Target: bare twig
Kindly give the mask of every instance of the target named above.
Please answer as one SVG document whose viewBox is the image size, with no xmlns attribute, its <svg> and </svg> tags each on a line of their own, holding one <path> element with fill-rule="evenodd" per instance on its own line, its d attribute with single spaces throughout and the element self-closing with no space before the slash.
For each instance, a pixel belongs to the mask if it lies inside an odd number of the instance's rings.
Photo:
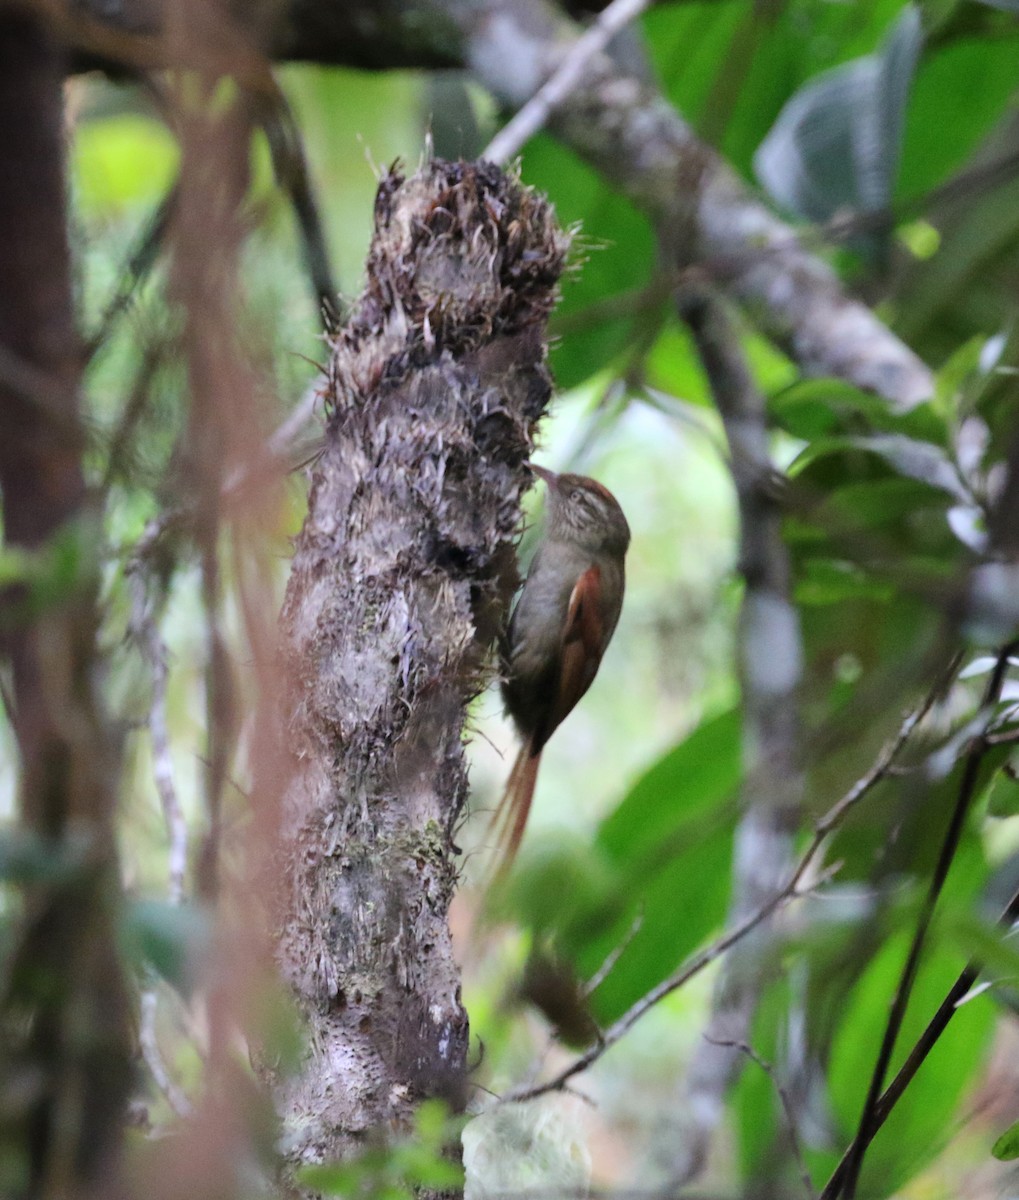
<svg viewBox="0 0 1019 1200">
<path fill-rule="evenodd" d="M 152 684 L 148 723 L 152 746 L 153 772 L 169 840 L 168 865 L 168 892 L 171 903 L 181 904 L 184 893 L 188 853 L 188 828 L 176 789 L 167 719 L 166 700 L 168 676 L 167 651 L 158 630 L 157 621 L 147 589 L 147 573 L 141 569 L 141 558 L 136 558 L 128 565 L 127 574 L 132 600 L 131 632 L 150 671 Z"/>
<path fill-rule="evenodd" d="M 266 134 L 277 184 L 287 195 L 293 208 L 300 232 L 305 261 L 324 327 L 328 331 L 334 329 L 338 322 L 337 294 L 327 246 L 309 171 L 301 133 L 285 94 L 270 72 L 264 89 L 254 93 L 256 115 Z"/>
<path fill-rule="evenodd" d="M 156 1019 L 158 1003 L 158 993 L 155 987 L 148 987 L 142 993 L 140 1001 L 139 1042 L 143 1058 L 157 1087 L 169 1104 L 173 1112 L 181 1119 L 192 1116 L 193 1108 L 187 1097 L 171 1076 L 163 1059 L 156 1033 Z"/>
<path fill-rule="evenodd" d="M 785 1088 L 778 1079 L 773 1065 L 763 1058 L 746 1042 L 727 1040 L 718 1044 L 738 1051 L 755 1063 L 770 1079 L 778 1095 L 784 1111 L 790 1145 L 797 1164 L 808 1200 L 814 1200 L 815 1193 L 810 1175 L 804 1158 L 802 1146 L 798 1132 L 794 1107 Z"/>
<path fill-rule="evenodd" d="M 586 998 L 591 996 L 612 971 L 622 955 L 630 945 L 643 925 L 644 914 L 642 906 L 637 913 L 629 929 L 619 943 L 610 950 L 602 963 L 582 988 L 582 994 Z"/>
<path fill-rule="evenodd" d="M 625 1035 L 648 1011 L 699 974 L 791 900 L 808 893 L 823 885 L 834 871 L 822 873 L 812 884 L 801 887 L 800 882 L 809 864 L 801 862 L 785 886 L 780 889 L 761 907 L 689 960 L 676 972 L 647 993 L 604 1032 L 602 1040 L 587 1050 L 545 1083 L 509 1092 L 503 1097 L 504 1101 L 518 1102 L 532 1099 L 550 1092 L 562 1090 L 567 1081 L 588 1068 Z"/>
<path fill-rule="evenodd" d="M 106 305 L 95 331 L 89 339 L 85 348 L 86 363 L 91 363 L 106 343 L 115 324 L 132 303 L 144 284 L 155 263 L 163 244 L 177 198 L 177 184 L 175 183 L 152 213 L 118 280 L 115 292 Z"/>
<path fill-rule="evenodd" d="M 652 0 L 612 0 L 590 27 L 574 41 L 552 74 L 493 139 L 479 157 L 501 164 L 517 155 L 528 140 L 545 126 L 554 110 L 564 102 L 581 82 L 584 70 L 591 59 L 605 48 L 617 33 L 649 7 Z"/>
</svg>

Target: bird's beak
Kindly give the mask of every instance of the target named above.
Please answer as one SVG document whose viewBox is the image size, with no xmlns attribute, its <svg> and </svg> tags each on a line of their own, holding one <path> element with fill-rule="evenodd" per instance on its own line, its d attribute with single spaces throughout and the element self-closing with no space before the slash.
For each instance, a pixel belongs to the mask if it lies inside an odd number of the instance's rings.
<svg viewBox="0 0 1019 1200">
<path fill-rule="evenodd" d="M 542 467 L 528 460 L 525 464 L 531 472 L 543 480 L 550 489 L 555 489 L 558 483 L 559 478 L 558 474 L 548 469 Z"/>
</svg>

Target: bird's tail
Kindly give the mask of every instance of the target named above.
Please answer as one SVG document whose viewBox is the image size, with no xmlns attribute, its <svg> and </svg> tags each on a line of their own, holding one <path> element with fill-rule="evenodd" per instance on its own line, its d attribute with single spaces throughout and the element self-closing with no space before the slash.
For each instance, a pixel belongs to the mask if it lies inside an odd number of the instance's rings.
<svg viewBox="0 0 1019 1200">
<path fill-rule="evenodd" d="M 496 849 L 494 879 L 501 879 L 507 874 L 513 863 L 521 842 L 532 802 L 541 758 L 541 751 L 531 753 L 531 739 L 527 738 L 521 747 L 509 776 L 503 796 L 496 810 L 489 827 L 489 836 L 495 835 Z"/>
</svg>

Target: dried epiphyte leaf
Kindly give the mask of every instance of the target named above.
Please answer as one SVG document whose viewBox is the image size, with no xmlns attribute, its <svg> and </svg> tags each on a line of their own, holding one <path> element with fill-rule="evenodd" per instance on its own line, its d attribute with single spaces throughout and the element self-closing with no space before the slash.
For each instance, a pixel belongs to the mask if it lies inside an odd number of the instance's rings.
<svg viewBox="0 0 1019 1200">
<path fill-rule="evenodd" d="M 461 358 L 492 338 L 511 336 L 546 318 L 558 297 L 558 286 L 570 240 L 557 224 L 549 201 L 491 164 L 432 160 L 416 175 L 407 181 L 396 165 L 380 180 L 375 209 L 375 231 L 368 260 L 366 288 L 347 324 L 336 339 L 334 364 L 335 402 L 357 401 L 383 382 L 397 384 L 409 370 L 427 365 L 445 353 Z"/>
</svg>

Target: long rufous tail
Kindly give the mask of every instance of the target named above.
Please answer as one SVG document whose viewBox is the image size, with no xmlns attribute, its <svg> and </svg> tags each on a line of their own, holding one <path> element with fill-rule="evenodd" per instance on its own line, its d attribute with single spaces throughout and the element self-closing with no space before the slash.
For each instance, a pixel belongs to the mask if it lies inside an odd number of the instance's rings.
<svg viewBox="0 0 1019 1200">
<path fill-rule="evenodd" d="M 489 827 L 490 834 L 497 831 L 495 867 L 494 877 L 498 879 L 504 877 L 512 866 L 521 842 L 532 802 L 541 758 L 541 750 L 536 754 L 531 754 L 531 740 L 527 739 L 521 747 L 509 776 L 503 796 L 496 810 Z"/>
</svg>

